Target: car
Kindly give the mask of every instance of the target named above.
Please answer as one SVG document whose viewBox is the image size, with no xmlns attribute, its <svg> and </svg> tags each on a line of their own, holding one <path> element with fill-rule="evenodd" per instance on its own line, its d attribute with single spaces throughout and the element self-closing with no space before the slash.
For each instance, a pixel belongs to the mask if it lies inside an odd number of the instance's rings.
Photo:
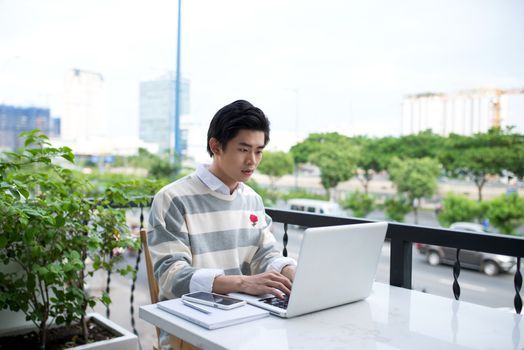
<svg viewBox="0 0 524 350">
<path fill-rule="evenodd" d="M 508 272 L 512 267 L 516 265 L 516 258 L 508 256 L 468 250 L 461 250 L 460 255 L 460 264 L 464 267 L 479 270 L 487 275 L 492 276 L 496 275 L 502 272 Z M 456 248 L 447 247 L 443 246 L 431 245 L 417 243 L 416 246 L 420 253 L 425 255 L 427 262 L 431 265 L 447 264 L 454 265 L 456 258 Z M 481 224 L 466 222 L 458 222 L 451 225 L 449 229 L 481 233 L 493 233 L 486 230 Z"/>
</svg>

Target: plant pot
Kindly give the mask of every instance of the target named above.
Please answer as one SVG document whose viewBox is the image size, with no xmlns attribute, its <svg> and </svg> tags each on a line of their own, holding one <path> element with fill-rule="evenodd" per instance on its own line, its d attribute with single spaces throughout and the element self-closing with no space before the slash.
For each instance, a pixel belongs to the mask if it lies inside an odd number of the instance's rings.
<svg viewBox="0 0 524 350">
<path fill-rule="evenodd" d="M 113 338 L 70 348 L 70 350 L 94 350 L 98 349 L 103 350 L 138 350 L 138 338 L 136 335 L 97 313 L 89 313 L 86 317 L 100 326 L 117 335 Z M 3 336 L 28 333 L 35 329 L 34 324 L 30 326 L 26 326 L 18 327 L 15 331 L 13 328 L 0 330 L 0 337 Z"/>
<path fill-rule="evenodd" d="M 69 349 L 80 350 L 92 350 L 96 349 L 111 350 L 134 350 L 138 349 L 138 338 L 136 335 L 97 313 L 89 313 L 87 317 L 102 326 L 111 330 L 116 333 L 120 334 L 120 336 L 107 340 L 97 342 L 76 347 Z"/>
</svg>

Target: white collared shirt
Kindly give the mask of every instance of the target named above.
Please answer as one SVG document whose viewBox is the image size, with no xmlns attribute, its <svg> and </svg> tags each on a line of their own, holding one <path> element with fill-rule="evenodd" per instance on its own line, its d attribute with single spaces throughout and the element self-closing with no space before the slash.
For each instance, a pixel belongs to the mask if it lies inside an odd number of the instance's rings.
<svg viewBox="0 0 524 350">
<path fill-rule="evenodd" d="M 191 278 L 189 287 L 190 292 L 203 291 L 211 292 L 214 280 L 217 276 L 224 275 L 224 271 L 220 269 L 211 269 L 203 268 L 196 271 Z M 209 170 L 210 165 L 199 165 L 196 171 L 196 175 L 210 190 L 227 195 L 231 195 L 229 187 L 225 184 Z M 287 257 L 280 257 L 273 260 L 267 267 L 266 271 L 280 272 L 285 266 L 290 265 L 296 266 L 297 264 L 295 259 Z M 235 191 L 242 193 L 245 185 L 240 181 Z"/>
<path fill-rule="evenodd" d="M 215 192 L 227 195 L 231 195 L 229 187 L 226 185 L 217 177 L 209 170 L 210 165 L 206 165 L 200 164 L 197 168 L 196 173 L 197 177 L 210 189 Z M 242 194 L 243 187 L 245 185 L 241 182 L 239 182 L 237 187 L 235 190 Z"/>
</svg>

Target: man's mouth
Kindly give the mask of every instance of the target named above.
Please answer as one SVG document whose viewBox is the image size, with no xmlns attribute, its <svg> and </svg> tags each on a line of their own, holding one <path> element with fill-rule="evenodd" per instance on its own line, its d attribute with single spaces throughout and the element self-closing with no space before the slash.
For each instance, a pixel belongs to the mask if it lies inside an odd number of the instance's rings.
<svg viewBox="0 0 524 350">
<path fill-rule="evenodd" d="M 242 170 L 242 172 L 244 175 L 248 175 L 249 176 L 253 174 L 254 170 L 249 170 L 249 169 L 247 170 Z"/>
</svg>

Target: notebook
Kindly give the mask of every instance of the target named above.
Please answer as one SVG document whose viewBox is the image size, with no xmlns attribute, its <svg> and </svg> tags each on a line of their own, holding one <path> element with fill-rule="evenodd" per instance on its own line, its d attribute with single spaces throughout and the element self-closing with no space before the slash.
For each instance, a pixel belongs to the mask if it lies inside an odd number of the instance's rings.
<svg viewBox="0 0 524 350">
<path fill-rule="evenodd" d="M 278 316 L 288 318 L 364 299 L 370 295 L 388 225 L 384 222 L 371 223 L 309 228 L 304 233 L 295 277 L 287 308 L 278 307 L 268 302 L 272 295 L 260 296 L 252 296 L 240 293 L 229 293 L 233 297 L 245 300 L 250 304 L 265 309 Z"/>
<path fill-rule="evenodd" d="M 250 305 L 246 305 L 229 310 L 223 310 L 198 304 L 198 307 L 208 311 L 208 314 L 202 312 L 188 306 L 183 303 L 181 298 L 177 298 L 156 303 L 158 308 L 210 330 L 225 327 L 258 319 L 269 316 L 269 312 L 260 308 Z"/>
</svg>

